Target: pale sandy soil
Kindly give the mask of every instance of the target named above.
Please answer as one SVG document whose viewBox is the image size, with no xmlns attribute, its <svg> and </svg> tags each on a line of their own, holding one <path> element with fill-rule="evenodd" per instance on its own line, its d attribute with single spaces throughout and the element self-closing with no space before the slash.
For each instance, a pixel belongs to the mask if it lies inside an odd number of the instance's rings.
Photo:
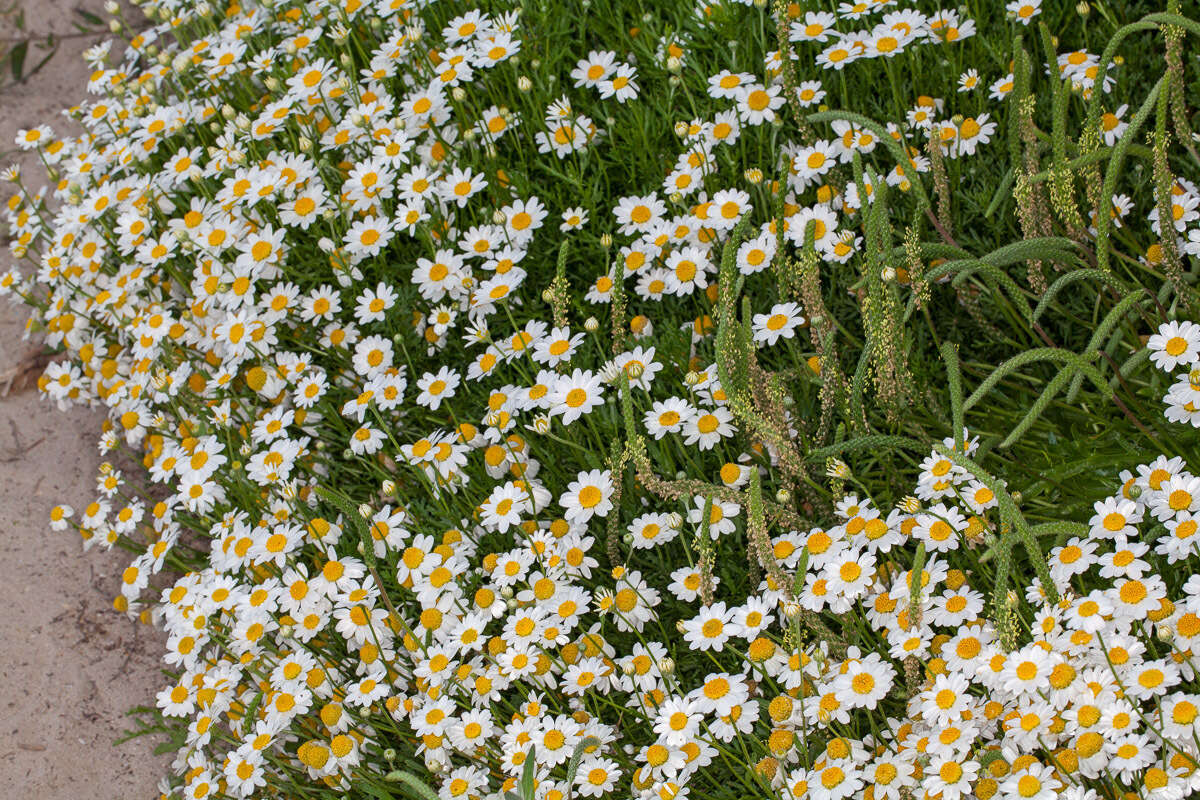
<svg viewBox="0 0 1200 800">
<path fill-rule="evenodd" d="M 29 390 L 0 398 L 0 677 L 0 797 L 39 800 L 149 799 L 157 796 L 156 783 L 167 767 L 167 759 L 151 754 L 160 739 L 145 736 L 114 748 L 112 743 L 130 725 L 124 711 L 136 705 L 152 704 L 161 681 L 157 666 L 163 642 L 155 630 L 131 621 L 111 608 L 127 556 L 121 553 L 83 553 L 76 533 L 49 531 L 46 517 L 53 504 L 66 501 L 79 508 L 91 501 L 100 457 L 95 445 L 102 416 L 79 408 L 63 414 Z M 53 61 L 25 83 L 0 89 L 0 151 L 10 149 L 17 130 L 45 121 L 64 133 L 71 127 L 57 112 L 82 100 L 89 69 L 78 56 L 95 38 L 65 39 Z M 72 10 L 79 4 L 103 17 L 100 0 L 23 0 L 29 31 L 71 33 Z M 0 300 L 0 376 L 37 347 L 21 340 L 25 312 Z M 28 158 L 19 160 L 29 176 L 37 172 Z M 0 269 L 7 268 L 9 254 L 0 250 Z M 0 24 L 0 37 L 13 34 L 12 26 Z M 8 186 L 0 186 L 0 201 L 10 196 Z M 32 47 L 28 64 L 41 59 Z"/>
</svg>

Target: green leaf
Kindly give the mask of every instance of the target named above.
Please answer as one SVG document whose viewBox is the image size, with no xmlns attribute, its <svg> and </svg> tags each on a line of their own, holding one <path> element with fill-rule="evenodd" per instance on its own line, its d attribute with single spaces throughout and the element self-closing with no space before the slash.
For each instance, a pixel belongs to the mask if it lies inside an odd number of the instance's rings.
<svg viewBox="0 0 1200 800">
<path fill-rule="evenodd" d="M 24 63 L 28 49 L 28 41 L 22 41 L 15 45 L 10 54 L 10 66 L 14 81 L 18 81 L 22 80 Z"/>
<path fill-rule="evenodd" d="M 522 800 L 534 800 L 534 785 L 536 754 L 536 745 L 532 745 L 526 757 L 520 784 Z"/>
</svg>

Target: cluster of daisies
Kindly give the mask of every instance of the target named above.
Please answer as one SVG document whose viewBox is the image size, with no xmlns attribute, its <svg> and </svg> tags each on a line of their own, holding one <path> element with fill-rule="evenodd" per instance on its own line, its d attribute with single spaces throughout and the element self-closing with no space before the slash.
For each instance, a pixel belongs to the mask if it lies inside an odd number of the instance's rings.
<svg viewBox="0 0 1200 800">
<path fill-rule="evenodd" d="M 1164 414 L 1168 420 L 1178 423 L 1189 423 L 1194 427 L 1200 427 L 1200 326 L 1191 321 L 1170 321 L 1163 324 L 1147 341 L 1151 362 L 1160 370 L 1169 375 L 1179 372 L 1163 399 L 1165 405 Z"/>
<path fill-rule="evenodd" d="M 1200 484 L 1178 459 L 1142 466 L 1075 537 L 1047 554 L 1055 592 L 1034 581 L 1024 598 L 1033 622 L 1023 628 L 1011 604 L 989 609 L 990 574 L 971 566 L 1004 535 L 993 485 L 936 449 L 922 464 L 914 493 L 893 507 L 838 491 L 835 517 L 819 527 L 773 521 L 762 549 L 751 542 L 754 493 L 776 484 L 779 450 L 743 432 L 713 362 L 717 266 L 727 248 L 751 299 L 750 338 L 765 356 L 820 372 L 803 305 L 777 287 L 769 268 L 779 256 L 812 246 L 825 269 L 859 269 L 861 212 L 884 183 L 907 192 L 936 155 L 961 160 L 984 152 L 997 122 L 921 95 L 881 128 L 838 119 L 815 141 L 781 136 L 792 110 L 829 102 L 820 72 L 920 45 L 951 48 L 976 32 L 962 10 L 928 15 L 890 0 L 841 5 L 836 13 L 783 9 L 802 79 L 791 90 L 774 39 L 753 60 L 700 48 L 711 6 L 667 24 L 647 13 L 617 49 L 563 54 L 517 5 L 487 13 L 447 2 L 284 0 L 219 4 L 163 0 L 145 6 L 152 23 L 116 58 L 107 44 L 90 49 L 89 99 L 72 111 L 86 133 L 58 140 L 47 125 L 20 132 L 18 145 L 39 155 L 54 182 L 48 192 L 19 186 L 7 205 L 12 252 L 34 266 L 0 274 L 0 289 L 34 308 L 30 327 L 69 356 L 48 366 L 38 388 L 62 408 L 88 403 L 109 412 L 99 448 L 141 458 L 144 477 L 105 463 L 87 507 L 56 506 L 50 523 L 94 545 L 135 549 L 117 606 L 163 627 L 172 682 L 157 695 L 158 714 L 182 744 L 162 792 L 168 798 L 312 796 L 387 796 L 395 772 L 420 768 L 441 800 L 502 799 L 531 774 L 535 796 L 683 800 L 721 794 L 799 798 L 1097 798 L 1097 780 L 1172 800 L 1200 788 L 1191 649 L 1200 629 L 1200 580 L 1169 593 L 1157 567 L 1194 557 Z M 667 496 L 632 478 L 620 446 L 631 431 L 667 480 L 690 478 L 708 489 Z M 1196 366 L 1200 327 L 1185 322 L 1150 338 L 1151 359 L 1165 369 Z M 1099 80 L 1099 59 L 1082 51 L 1059 57 L 1059 68 L 1085 96 Z M 653 174 L 618 175 L 641 125 L 652 132 Z M 693 118 L 675 123 L 647 103 L 687 83 Z M 1196 381 L 1188 376 L 1167 398 L 1194 425 Z M 1177 231 L 1199 218 L 1195 190 L 1179 183 Z M 776 31 L 771 12 L 747 1 L 725 9 Z M 1122 134 L 1124 105 L 1101 119 L 1106 140 Z M 1012 20 L 1028 25 L 1040 4 L 1012 2 Z M 974 69 L 959 78 L 959 95 L 983 85 Z M 997 101 L 1013 90 L 1011 74 L 991 85 Z M 781 165 L 753 160 L 767 147 L 783 155 Z M 964 435 L 956 450 L 966 460 L 977 446 Z M 798 520 L 785 491 L 774 506 Z"/>
</svg>

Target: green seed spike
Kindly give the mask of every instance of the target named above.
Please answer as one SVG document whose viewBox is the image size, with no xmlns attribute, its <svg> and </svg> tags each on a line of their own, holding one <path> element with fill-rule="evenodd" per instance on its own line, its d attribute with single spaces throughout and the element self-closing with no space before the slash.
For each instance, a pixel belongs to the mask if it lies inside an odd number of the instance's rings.
<svg viewBox="0 0 1200 800">
<path fill-rule="evenodd" d="M 613 508 L 606 520 L 606 553 L 611 564 L 615 566 L 620 563 L 619 538 L 620 512 L 624 483 L 624 474 L 628 451 L 626 445 L 618 439 L 614 439 L 611 444 L 608 465 L 612 475 L 613 492 L 611 498 Z"/>
<path fill-rule="evenodd" d="M 361 545 L 363 559 L 369 568 L 375 569 L 377 565 L 373 539 L 364 519 L 358 509 L 350 499 L 339 492 L 319 485 L 314 487 L 318 495 L 336 507 L 342 514 L 347 523 L 358 535 Z"/>
<path fill-rule="evenodd" d="M 623 352 L 628 331 L 625 323 L 626 295 L 624 283 L 624 260 L 619 258 L 615 262 L 613 280 L 613 287 L 610 305 L 612 336 L 612 353 L 617 354 Z"/>
<path fill-rule="evenodd" d="M 1056 279 L 1039 301 L 1033 312 L 1033 321 L 1037 321 L 1042 315 L 1060 292 L 1072 283 L 1079 281 L 1089 281 L 1093 280 L 1103 283 L 1111 288 L 1119 295 L 1123 295 L 1128 292 L 1128 288 L 1110 272 L 1098 269 L 1083 268 L 1069 272 Z"/>
<path fill-rule="evenodd" d="M 621 410 L 624 424 L 625 435 L 627 444 L 633 442 L 638 436 L 634 414 L 630 386 L 630 380 L 627 373 L 622 372 L 619 390 Z"/>
<path fill-rule="evenodd" d="M 1099 325 L 1095 328 L 1081 357 L 1085 360 L 1089 361 L 1104 348 L 1106 341 L 1113 330 L 1123 319 L 1133 306 L 1140 307 L 1147 299 L 1145 289 L 1139 289 L 1125 295 L 1106 315 Z M 1067 397 L 1068 403 L 1073 403 L 1081 386 L 1084 377 L 1084 373 L 1077 373 L 1073 378 Z"/>
<path fill-rule="evenodd" d="M 926 546 L 924 542 L 919 542 L 910 573 L 909 586 L 910 590 L 909 597 L 909 608 L 910 624 L 920 625 L 920 618 L 921 598 L 923 587 L 922 575 L 926 560 Z"/>
<path fill-rule="evenodd" d="M 1166 79 L 1165 75 L 1157 82 L 1130 121 L 1127 128 L 1114 147 L 1108 165 L 1100 198 L 1100 204 L 1096 211 L 1096 221 L 1095 250 L 1098 269 L 1109 270 L 1110 255 L 1108 242 L 1112 226 L 1112 198 L 1115 194 L 1126 152 L 1135 141 L 1141 128 L 1146 122 L 1155 106 L 1158 95 L 1163 92 Z M 1087 126 L 1099 125 L 1098 114 L 1095 123 L 1089 118 Z"/>
<path fill-rule="evenodd" d="M 1156 125 L 1153 144 L 1153 168 L 1154 188 L 1160 231 L 1159 240 L 1164 256 L 1163 269 L 1170 284 L 1190 315 L 1195 313 L 1194 303 L 1191 295 L 1187 290 L 1183 275 L 1183 267 L 1174 225 L 1172 193 L 1176 180 L 1170 169 L 1167 150 L 1170 138 L 1168 127 L 1168 109 L 1170 73 L 1162 79 L 1168 83 L 1159 93 L 1156 105 Z"/>
<path fill-rule="evenodd" d="M 565 327 L 567 323 L 567 306 L 570 300 L 569 285 L 566 275 L 566 265 L 569 247 L 569 240 L 564 238 L 560 245 L 556 266 L 556 274 L 549 288 L 550 299 L 555 327 Z"/>
<path fill-rule="evenodd" d="M 572 791 L 580 763 L 585 752 L 599 748 L 602 743 L 596 736 L 586 736 L 575 747 L 569 762 L 565 779 L 567 790 L 565 800 L 571 800 Z"/>
<path fill-rule="evenodd" d="M 1193 134 L 1188 119 L 1188 113 L 1185 94 L 1186 77 L 1182 57 L 1182 50 L 1185 31 L 1179 25 L 1166 25 L 1163 29 L 1165 44 L 1165 57 L 1170 86 L 1170 104 L 1175 135 L 1196 162 L 1200 164 L 1200 155 L 1193 145 Z M 1181 0 L 1168 0 L 1168 13 L 1176 15 L 1180 13 Z"/>
<path fill-rule="evenodd" d="M 1200 36 L 1200 23 L 1179 15 L 1170 13 L 1152 13 L 1135 22 L 1127 24 L 1117 30 L 1109 40 L 1098 61 L 1097 76 L 1105 76 L 1119 48 L 1125 38 L 1141 31 L 1153 30 L 1163 25 L 1170 25 L 1182 28 L 1196 36 Z M 1092 129 L 1098 126 L 1102 111 L 1102 100 L 1105 94 L 1101 92 L 1094 92 L 1090 100 L 1085 128 Z"/>
<path fill-rule="evenodd" d="M 956 344 L 946 342 L 942 344 L 941 353 L 947 369 L 947 380 L 951 403 L 952 435 L 955 442 L 955 450 L 959 449 L 959 440 L 963 433 L 965 427 L 961 376 Z"/>
<path fill-rule="evenodd" d="M 426 783 L 416 776 L 407 772 L 397 770 L 387 773 L 383 778 L 388 781 L 400 783 L 402 791 L 415 800 L 437 800 L 438 796 Z"/>
</svg>

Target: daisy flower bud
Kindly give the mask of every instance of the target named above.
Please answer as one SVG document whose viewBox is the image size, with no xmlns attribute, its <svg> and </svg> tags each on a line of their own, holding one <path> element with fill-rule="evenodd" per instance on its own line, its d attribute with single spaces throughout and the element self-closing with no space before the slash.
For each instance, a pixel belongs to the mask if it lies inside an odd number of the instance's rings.
<svg viewBox="0 0 1200 800">
<path fill-rule="evenodd" d="M 681 71 L 682 65 L 681 59 L 675 56 L 672 56 L 667 59 L 667 70 L 676 75 Z"/>
<path fill-rule="evenodd" d="M 518 90 L 524 93 L 529 92 L 532 88 L 532 81 L 526 76 L 519 76 L 517 83 Z"/>
<path fill-rule="evenodd" d="M 456 87 L 451 91 L 451 95 L 455 101 L 461 102 L 466 99 L 466 91 L 461 87 Z"/>
<path fill-rule="evenodd" d="M 841 460 L 835 458 L 828 461 L 826 473 L 828 477 L 843 480 L 849 479 L 853 474 L 848 464 Z"/>
<path fill-rule="evenodd" d="M 757 168 L 747 168 L 744 173 L 744 179 L 753 185 L 760 185 L 764 179 L 764 175 L 761 169 Z"/>
<path fill-rule="evenodd" d="M 549 432 L 550 428 L 550 419 L 544 415 L 540 415 L 534 419 L 531 427 L 536 432 L 540 434 L 545 434 Z"/>
<path fill-rule="evenodd" d="M 599 321 L 593 316 L 589 316 L 584 323 L 584 329 L 590 333 L 597 331 L 599 327 Z"/>
<path fill-rule="evenodd" d="M 358 506 L 358 511 L 361 517 L 365 519 L 369 519 L 372 514 L 371 508 L 369 504 L 363 503 Z"/>
<path fill-rule="evenodd" d="M 681 138 L 687 135 L 689 128 L 689 126 L 687 122 L 681 120 L 676 122 L 674 126 L 674 133 Z"/>
<path fill-rule="evenodd" d="M 396 483 L 390 479 L 385 479 L 381 484 L 381 492 L 386 496 L 391 496 L 395 494 L 396 490 Z"/>
<path fill-rule="evenodd" d="M 600 240 L 601 246 L 605 249 L 611 249 L 613 241 L 611 234 L 607 233 L 601 234 Z"/>
<path fill-rule="evenodd" d="M 784 488 L 780 488 L 775 495 L 776 502 L 783 504 L 789 504 L 792 499 L 792 495 L 790 491 Z"/>
<path fill-rule="evenodd" d="M 665 657 L 660 658 L 657 665 L 660 672 L 664 675 L 669 675 L 673 673 L 675 669 L 675 662 L 672 658 L 663 656 Z"/>
<path fill-rule="evenodd" d="M 881 279 L 885 282 L 893 282 L 896 278 L 896 271 L 892 266 L 887 266 L 881 270 Z"/>
<path fill-rule="evenodd" d="M 196 12 L 200 17 L 206 18 L 212 14 L 212 10 L 211 5 L 207 2 L 201 2 L 196 7 Z"/>
</svg>

